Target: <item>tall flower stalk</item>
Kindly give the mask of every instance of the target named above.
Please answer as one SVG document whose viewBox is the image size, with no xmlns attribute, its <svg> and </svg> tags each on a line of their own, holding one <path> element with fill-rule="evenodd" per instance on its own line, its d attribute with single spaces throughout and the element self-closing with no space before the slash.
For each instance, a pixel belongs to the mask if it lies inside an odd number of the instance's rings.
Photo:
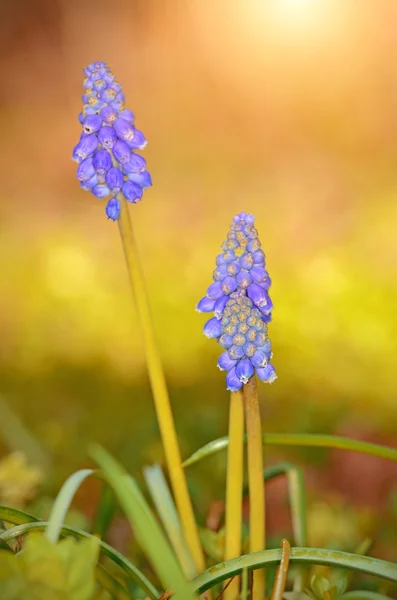
<svg viewBox="0 0 397 600">
<path fill-rule="evenodd" d="M 94 63 L 85 69 L 87 77 L 84 83 L 83 110 L 79 117 L 83 130 L 80 140 L 73 152 L 74 159 L 79 163 L 77 174 L 83 188 L 90 191 L 100 199 L 110 196 L 105 209 L 108 218 L 118 221 L 129 276 L 141 325 L 150 380 L 171 483 L 186 540 L 198 573 L 206 568 L 184 472 L 164 373 L 156 342 L 147 294 L 129 212 L 128 202 L 136 204 L 142 197 L 143 189 L 151 185 L 151 178 L 146 168 L 146 160 L 135 152 L 145 147 L 146 140 L 142 132 L 135 128 L 133 113 L 124 107 L 124 93 L 105 63 Z"/>
<path fill-rule="evenodd" d="M 254 374 L 243 388 L 246 421 L 247 439 L 248 465 L 249 505 L 249 529 L 250 533 L 249 542 L 249 552 L 255 552 L 266 549 L 265 522 L 265 488 L 263 476 L 264 467 L 263 460 L 261 421 L 257 390 L 256 377 Z M 266 586 L 265 575 L 264 570 L 258 570 L 253 573 L 254 580 L 253 583 L 253 599 L 265 599 Z"/>
<path fill-rule="evenodd" d="M 232 402 L 236 399 L 233 394 L 240 393 L 244 400 L 248 443 L 248 467 L 250 518 L 250 551 L 259 551 L 265 549 L 265 508 L 261 422 L 257 392 L 256 378 L 271 384 L 277 377 L 274 368 L 270 362 L 272 354 L 270 341 L 267 335 L 267 329 L 273 307 L 268 291 L 271 281 L 265 266 L 265 259 L 254 223 L 254 217 L 246 212 L 235 216 L 227 237 L 222 246 L 222 253 L 217 256 L 212 283 L 196 308 L 201 312 L 213 312 L 214 316 L 205 323 L 204 332 L 208 337 L 217 339 L 224 350 L 218 361 L 219 369 L 227 371 L 226 380 L 227 389 L 232 392 Z M 243 466 L 240 457 L 242 438 L 238 444 L 235 432 L 243 430 L 243 411 L 231 406 L 229 425 L 230 446 L 228 456 L 227 479 L 227 500 L 232 506 L 228 508 L 239 521 L 239 525 L 227 515 L 225 557 L 232 558 L 234 553 L 241 550 L 241 487 Z M 265 593 L 265 579 L 263 571 L 257 569 L 254 573 L 253 600 L 263 600 Z M 239 589 L 232 583 L 224 593 L 229 594 L 226 600 L 234 600 Z M 236 503 L 240 503 L 240 514 L 237 513 Z M 234 441 L 233 448 L 231 443 L 232 437 Z"/>
<path fill-rule="evenodd" d="M 231 392 L 230 400 L 229 419 L 229 443 L 227 459 L 226 494 L 225 537 L 225 545 L 224 556 L 225 560 L 235 558 L 241 555 L 242 515 L 243 466 L 243 454 L 244 444 L 243 440 L 244 430 L 244 405 L 243 392 L 240 390 L 236 392 Z M 236 600 L 239 593 L 239 578 L 235 577 L 224 591 L 224 600 Z"/>
</svg>

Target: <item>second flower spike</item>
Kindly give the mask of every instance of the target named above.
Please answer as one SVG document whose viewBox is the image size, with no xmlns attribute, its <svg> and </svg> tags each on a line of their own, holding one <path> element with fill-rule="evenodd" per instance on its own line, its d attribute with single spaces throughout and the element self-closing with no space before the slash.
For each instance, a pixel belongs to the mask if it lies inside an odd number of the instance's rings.
<svg viewBox="0 0 397 600">
<path fill-rule="evenodd" d="M 204 333 L 209 337 L 216 338 L 225 351 L 218 361 L 219 369 L 227 371 L 226 384 L 229 391 L 237 391 L 256 373 L 261 380 L 270 383 L 276 379 L 275 368 L 269 363 L 272 356 L 270 340 L 267 335 L 267 324 L 271 319 L 273 305 L 268 293 L 271 281 L 265 266 L 265 259 L 254 223 L 255 219 L 252 215 L 243 212 L 235 216 L 226 240 L 222 246 L 222 253 L 217 256 L 215 269 L 213 273 L 213 282 L 209 287 L 205 296 L 199 302 L 197 310 L 201 312 L 213 312 L 214 316 L 204 325 Z"/>
</svg>

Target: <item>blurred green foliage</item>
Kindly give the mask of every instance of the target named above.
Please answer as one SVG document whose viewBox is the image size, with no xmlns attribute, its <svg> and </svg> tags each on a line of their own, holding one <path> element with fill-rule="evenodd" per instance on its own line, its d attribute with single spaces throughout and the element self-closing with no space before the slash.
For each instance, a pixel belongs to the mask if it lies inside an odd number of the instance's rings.
<svg viewBox="0 0 397 600">
<path fill-rule="evenodd" d="M 95 587 L 94 569 L 98 556 L 98 544 L 93 540 L 84 540 L 79 543 L 71 537 L 54 545 L 42 535 L 31 534 L 24 545 L 24 551 L 17 556 L 5 551 L 0 551 L 0 584 L 3 600 L 19 600 L 23 598 L 27 600 L 91 600 Z"/>
</svg>

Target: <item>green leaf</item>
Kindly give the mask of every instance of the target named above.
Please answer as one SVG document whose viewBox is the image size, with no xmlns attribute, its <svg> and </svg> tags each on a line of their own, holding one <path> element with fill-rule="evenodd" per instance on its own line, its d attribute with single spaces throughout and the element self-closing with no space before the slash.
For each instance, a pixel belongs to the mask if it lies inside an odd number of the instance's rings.
<svg viewBox="0 0 397 600">
<path fill-rule="evenodd" d="M 345 593 L 341 596 L 339 600 L 392 600 L 387 596 L 366 590 L 356 590 Z"/>
<path fill-rule="evenodd" d="M 96 513 L 94 519 L 92 529 L 94 534 L 98 535 L 101 539 L 105 538 L 110 525 L 113 519 L 116 509 L 116 504 L 113 490 L 109 487 L 107 483 L 104 483 L 102 487 L 100 498 Z"/>
<path fill-rule="evenodd" d="M 329 592 L 332 599 L 334 598 L 334 594 L 331 592 L 332 588 L 330 583 L 327 578 L 323 576 L 313 575 L 310 582 L 310 585 L 316 599 L 319 600 L 323 600 L 325 593 Z"/>
<path fill-rule="evenodd" d="M 192 557 L 184 536 L 178 514 L 163 472 L 159 465 L 155 465 L 144 468 L 144 476 L 150 493 L 158 514 L 177 557 L 187 578 L 192 579 L 197 573 Z"/>
<path fill-rule="evenodd" d="M 88 469 L 84 469 L 74 473 L 66 480 L 56 498 L 49 517 L 46 535 L 51 542 L 56 543 L 59 537 L 61 529 L 65 521 L 66 515 L 76 492 L 82 483 L 89 477 L 93 475 L 97 476 L 97 474 L 94 470 Z"/>
<path fill-rule="evenodd" d="M 123 569 L 124 572 L 136 583 L 140 586 L 151 600 L 156 600 L 161 594 L 151 583 L 141 571 L 137 568 L 126 558 L 116 550 L 101 540 L 97 540 L 102 552 Z M 37 530 L 44 530 L 48 524 L 47 522 L 30 522 L 18 525 L 2 533 L 0 538 L 6 541 L 25 534 L 30 531 Z M 90 539 L 95 537 L 86 532 L 65 525 L 62 529 L 62 535 L 71 535 L 80 538 L 86 538 Z M 0 507 L 0 515 L 2 510 L 3 507 Z"/>
<path fill-rule="evenodd" d="M 178 562 L 163 532 L 158 524 L 134 479 L 100 446 L 94 446 L 90 454 L 103 470 L 106 478 L 113 488 L 133 528 L 136 537 L 142 549 L 153 566 L 164 587 L 173 589 L 175 600 L 193 600 L 194 596 L 191 585 L 185 578 Z"/>
<path fill-rule="evenodd" d="M 354 570 L 392 581 L 397 582 L 397 569 L 395 564 L 375 558 L 342 552 L 323 549 L 305 548 L 291 548 L 290 560 L 291 564 L 315 564 Z M 281 549 L 276 549 L 252 553 L 211 567 L 194 579 L 195 589 L 202 593 L 216 584 L 225 580 L 236 574 L 240 573 L 244 568 L 255 569 L 265 566 L 279 564 L 281 557 Z"/>
<path fill-rule="evenodd" d="M 313 600 L 308 595 L 303 592 L 297 591 L 293 591 L 289 592 L 285 592 L 282 597 L 286 600 Z"/>
<path fill-rule="evenodd" d="M 14 525 L 18 525 L 33 522 L 37 522 L 38 520 L 37 518 L 23 511 L 8 507 L 0 506 L 0 520 L 10 523 Z"/>
<path fill-rule="evenodd" d="M 211 558 L 217 561 L 222 561 L 224 556 L 225 536 L 225 531 L 223 527 L 217 532 L 207 529 L 200 529 L 200 540 L 202 544 L 204 550 L 207 555 Z"/>
<path fill-rule="evenodd" d="M 368 454 L 395 461 L 397 461 L 397 449 L 338 436 L 318 434 L 284 434 L 268 433 L 263 435 L 263 443 L 267 445 L 284 446 L 294 446 L 317 447 L 336 448 Z M 190 466 L 228 447 L 228 437 L 226 436 L 213 441 L 202 447 L 185 460 L 183 464 L 184 467 Z M 246 442 L 246 436 L 244 438 Z"/>
</svg>

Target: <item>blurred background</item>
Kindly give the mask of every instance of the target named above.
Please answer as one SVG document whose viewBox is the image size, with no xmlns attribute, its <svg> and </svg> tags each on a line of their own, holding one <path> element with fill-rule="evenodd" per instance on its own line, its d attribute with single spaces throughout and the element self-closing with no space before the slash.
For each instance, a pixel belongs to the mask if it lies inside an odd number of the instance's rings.
<svg viewBox="0 0 397 600">
<path fill-rule="evenodd" d="M 3 457 L 11 450 L 22 450 L 33 467 L 46 465 L 41 491 L 51 496 L 71 471 L 87 463 L 87 445 L 94 440 L 103 444 L 139 478 L 142 465 L 163 460 L 138 323 L 130 293 L 117 226 L 105 218 L 104 203 L 79 188 L 70 154 L 79 137 L 83 67 L 94 61 L 106 61 L 124 87 L 127 101 L 149 141 L 145 154 L 154 184 L 132 212 L 184 457 L 227 431 L 228 394 L 216 365 L 219 347 L 201 334 L 205 318 L 193 309 L 209 285 L 217 254 L 234 214 L 242 210 L 254 213 L 273 281 L 274 318 L 270 331 L 279 379 L 272 387 L 260 386 L 265 428 L 269 431 L 338 433 L 397 447 L 396 361 L 397 349 L 397 72 L 397 3 L 393 0 L 162 0 L 94 0 L 2 0 L 0 4 L 0 121 L 2 142 L 0 212 L 0 393 L 3 404 L 0 433 Z M 311 543 L 322 546 L 332 540 L 338 547 L 369 534 L 378 540 L 379 554 L 397 561 L 397 468 L 393 463 L 337 452 L 267 449 L 268 463 L 287 457 L 305 466 L 310 498 Z M 188 471 L 198 513 L 203 522 L 212 500 L 224 497 L 224 456 L 219 455 Z M 272 516 L 270 526 L 276 535 L 290 526 L 284 483 L 268 485 Z M 95 484 L 88 484 L 77 497 L 77 505 L 89 516 L 97 492 Z"/>
</svg>

